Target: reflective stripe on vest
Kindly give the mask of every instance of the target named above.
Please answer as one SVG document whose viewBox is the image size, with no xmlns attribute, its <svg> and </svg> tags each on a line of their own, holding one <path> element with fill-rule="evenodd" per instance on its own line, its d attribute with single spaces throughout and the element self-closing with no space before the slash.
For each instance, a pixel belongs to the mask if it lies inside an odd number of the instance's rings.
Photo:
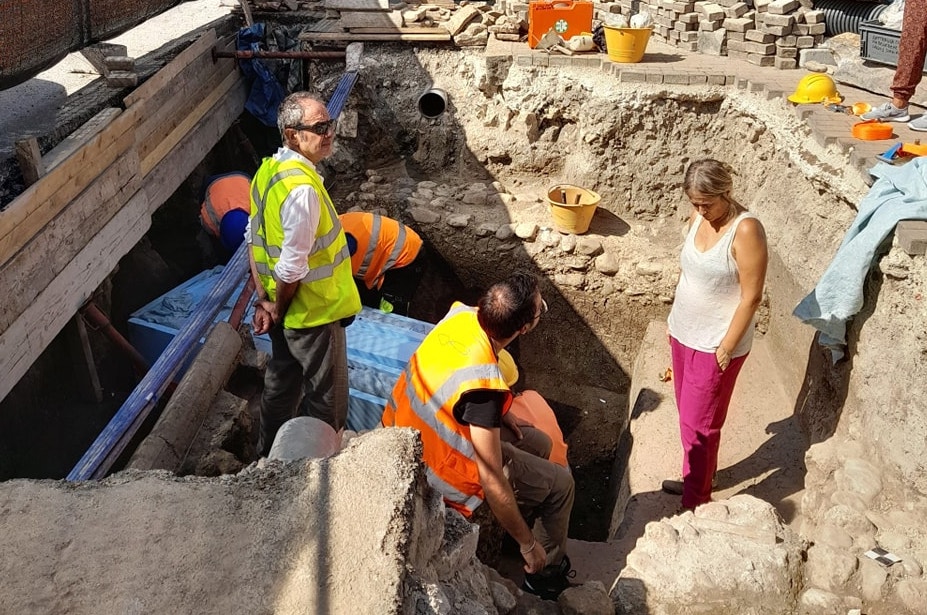
<svg viewBox="0 0 927 615">
<path fill-rule="evenodd" d="M 311 251 L 308 255 L 308 272 L 301 282 L 284 318 L 284 326 L 291 329 L 308 328 L 335 321 L 357 313 L 360 309 L 360 300 L 352 280 L 349 250 L 336 212 L 318 174 L 307 163 L 297 160 L 280 161 L 265 159 L 251 186 L 252 210 L 254 214 L 251 225 L 252 249 L 257 273 L 270 298 L 275 300 L 277 280 L 274 276 L 274 265 L 282 253 L 283 234 L 279 216 L 281 207 L 293 190 L 301 186 L 314 190 L 320 203 L 319 222 Z"/>
<path fill-rule="evenodd" d="M 453 416 L 453 410 L 463 394 L 473 391 L 497 391 L 507 394 L 503 407 L 503 415 L 511 404 L 511 394 L 502 377 L 488 338 L 479 327 L 475 309 L 456 303 L 425 339 L 413 355 L 400 377 L 384 410 L 382 420 L 383 426 L 408 426 L 418 429 L 422 436 L 424 459 L 428 472 L 429 483 L 441 492 L 448 504 L 468 516 L 481 504 L 483 497 L 469 426 L 460 424 Z"/>
</svg>

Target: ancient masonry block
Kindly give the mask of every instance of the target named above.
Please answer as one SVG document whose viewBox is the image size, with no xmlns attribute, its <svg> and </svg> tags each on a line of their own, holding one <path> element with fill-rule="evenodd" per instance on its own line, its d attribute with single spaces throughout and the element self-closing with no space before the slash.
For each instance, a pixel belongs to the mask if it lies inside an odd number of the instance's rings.
<svg viewBox="0 0 927 615">
<path fill-rule="evenodd" d="M 746 40 L 751 41 L 762 43 L 771 43 L 775 41 L 775 36 L 769 33 L 758 30 L 747 30 L 745 33 Z"/>
<path fill-rule="evenodd" d="M 790 27 L 794 25 L 795 21 L 793 15 L 783 15 L 768 13 L 764 19 L 764 25 L 769 26 L 786 26 Z"/>
<path fill-rule="evenodd" d="M 825 21 L 824 11 L 820 10 L 812 10 L 804 13 L 805 24 L 816 24 L 821 23 L 822 25 Z"/>
<path fill-rule="evenodd" d="M 785 15 L 794 11 L 799 8 L 800 4 L 797 0 L 775 0 L 767 5 L 767 11 L 772 14 L 781 15 Z"/>
<path fill-rule="evenodd" d="M 927 221 L 900 221 L 896 227 L 896 236 L 898 241 L 899 247 L 911 256 L 922 255 L 927 251 Z"/>
<path fill-rule="evenodd" d="M 727 30 L 731 32 L 745 33 L 747 31 L 753 28 L 755 22 L 751 19 L 739 18 L 728 18 L 723 21 L 723 27 Z"/>
<path fill-rule="evenodd" d="M 766 55 L 760 55 L 753 53 L 746 53 L 746 61 L 755 65 L 762 66 L 774 66 L 775 57 Z"/>
<path fill-rule="evenodd" d="M 775 55 L 776 46 L 773 44 L 766 44 L 754 42 L 745 42 L 745 49 L 749 54 L 766 55 Z"/>
<path fill-rule="evenodd" d="M 729 18 L 739 18 L 746 14 L 749 10 L 748 6 L 742 2 L 737 2 L 725 10 L 725 15 Z"/>
<path fill-rule="evenodd" d="M 703 15 L 704 20 L 711 21 L 720 21 L 725 17 L 723 8 L 717 4 L 713 3 L 706 3 L 696 7 L 699 12 Z"/>
</svg>

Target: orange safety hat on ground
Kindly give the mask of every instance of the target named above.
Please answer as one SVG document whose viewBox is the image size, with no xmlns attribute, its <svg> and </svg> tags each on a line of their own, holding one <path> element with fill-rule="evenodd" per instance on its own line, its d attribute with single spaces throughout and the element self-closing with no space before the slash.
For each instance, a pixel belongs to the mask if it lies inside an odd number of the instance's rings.
<svg viewBox="0 0 927 615">
<path fill-rule="evenodd" d="M 802 78 L 799 82 L 794 93 L 788 96 L 788 100 L 796 104 L 823 103 L 839 103 L 843 99 L 837 91 L 836 86 L 832 78 L 826 74 L 818 73 L 810 73 Z"/>
</svg>

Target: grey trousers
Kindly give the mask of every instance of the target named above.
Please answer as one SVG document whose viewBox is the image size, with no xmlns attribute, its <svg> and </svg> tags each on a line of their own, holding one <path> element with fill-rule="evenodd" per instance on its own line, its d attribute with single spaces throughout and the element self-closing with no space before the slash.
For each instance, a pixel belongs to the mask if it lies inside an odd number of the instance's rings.
<svg viewBox="0 0 927 615">
<path fill-rule="evenodd" d="M 547 552 L 547 565 L 558 565 L 566 554 L 566 546 L 569 523 L 575 492 L 574 480 L 569 470 L 548 460 L 551 448 L 550 438 L 540 430 L 532 427 L 521 427 L 524 438 L 518 442 L 511 431 L 504 427 L 501 431 L 503 462 L 503 470 L 511 485 L 520 511 L 533 529 L 534 536 Z"/>
<path fill-rule="evenodd" d="M 266 367 L 264 387 L 261 403 L 261 433 L 259 443 L 259 453 L 266 455 L 280 426 L 289 419 L 302 415 L 318 418 L 329 424 L 337 431 L 344 427 L 348 408 L 348 384 L 345 328 L 338 322 L 306 329 L 285 329 L 281 326 L 274 326 L 269 333 L 272 343 L 272 356 Z"/>
</svg>

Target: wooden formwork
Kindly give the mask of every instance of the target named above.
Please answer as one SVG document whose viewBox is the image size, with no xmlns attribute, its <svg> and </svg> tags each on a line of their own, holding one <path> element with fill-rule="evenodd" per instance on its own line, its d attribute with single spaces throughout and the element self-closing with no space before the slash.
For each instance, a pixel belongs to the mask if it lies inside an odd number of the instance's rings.
<svg viewBox="0 0 927 615">
<path fill-rule="evenodd" d="M 248 93 L 234 59 L 213 60 L 212 49 L 232 49 L 233 37 L 217 40 L 215 30 L 209 30 L 124 99 L 125 109 L 106 108 L 44 156 L 35 155 L 23 175 L 37 180 L 0 212 L 0 284 L 6 291 L 0 310 L 0 400 L 4 399 L 30 366 L 150 227 L 152 213 L 168 199 L 241 114 Z"/>
</svg>

